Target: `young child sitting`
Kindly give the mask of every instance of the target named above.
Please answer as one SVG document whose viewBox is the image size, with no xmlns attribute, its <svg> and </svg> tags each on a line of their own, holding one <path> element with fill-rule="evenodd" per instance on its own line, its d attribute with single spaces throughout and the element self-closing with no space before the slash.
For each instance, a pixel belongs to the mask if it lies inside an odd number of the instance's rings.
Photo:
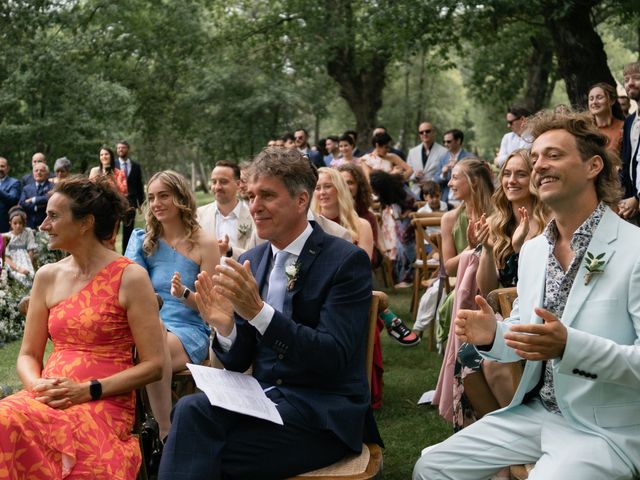
<svg viewBox="0 0 640 480">
<path fill-rule="evenodd" d="M 16 206 L 11 208 L 9 212 L 10 226 L 11 230 L 8 235 L 8 242 L 5 252 L 5 261 L 8 271 L 9 276 L 27 287 L 31 286 L 35 272 L 33 261 L 35 257 L 36 246 L 34 234 L 31 229 L 26 227 L 26 214 L 20 207 Z"/>
<path fill-rule="evenodd" d="M 437 212 L 445 212 L 449 210 L 447 203 L 441 200 L 441 190 L 439 185 L 435 181 L 427 180 L 422 185 L 422 192 L 424 200 L 426 200 L 426 204 L 418 210 L 419 213 L 424 212 L 428 213 Z"/>
</svg>

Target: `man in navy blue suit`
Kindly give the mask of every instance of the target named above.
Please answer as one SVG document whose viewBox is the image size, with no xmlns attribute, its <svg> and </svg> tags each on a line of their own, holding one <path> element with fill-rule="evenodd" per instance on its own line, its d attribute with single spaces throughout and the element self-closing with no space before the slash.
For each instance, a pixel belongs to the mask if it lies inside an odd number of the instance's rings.
<svg viewBox="0 0 640 480">
<path fill-rule="evenodd" d="M 49 181 L 49 170 L 47 164 L 38 162 L 33 167 L 33 182 L 24 185 L 19 203 L 27 215 L 27 226 L 33 229 L 37 229 L 44 220 L 46 216 L 46 209 L 49 197 L 49 191 L 54 187 L 53 183 Z"/>
<path fill-rule="evenodd" d="M 269 240 L 247 252 L 236 262 L 230 259 L 218 268 L 213 280 L 203 271 L 198 278 L 196 299 L 202 316 L 217 332 L 212 346 L 226 369 L 241 372 L 253 366 L 253 374 L 280 412 L 284 426 L 211 406 L 204 393 L 183 397 L 174 409 L 171 429 L 160 466 L 159 479 L 241 479 L 284 478 L 331 464 L 350 451 L 360 451 L 365 428 L 375 427 L 369 408 L 369 390 L 365 370 L 365 348 L 368 312 L 371 296 L 371 267 L 366 253 L 349 242 L 326 234 L 321 228 L 307 222 L 307 211 L 317 178 L 312 166 L 299 151 L 267 148 L 257 156 L 249 171 L 250 209 L 259 237 Z"/>
<path fill-rule="evenodd" d="M 10 168 L 7 158 L 0 157 L 0 232 L 5 232 L 9 231 L 9 220 L 8 213 L 9 209 L 17 204 L 20 198 L 21 190 L 21 185 L 19 180 L 8 176 Z"/>
</svg>

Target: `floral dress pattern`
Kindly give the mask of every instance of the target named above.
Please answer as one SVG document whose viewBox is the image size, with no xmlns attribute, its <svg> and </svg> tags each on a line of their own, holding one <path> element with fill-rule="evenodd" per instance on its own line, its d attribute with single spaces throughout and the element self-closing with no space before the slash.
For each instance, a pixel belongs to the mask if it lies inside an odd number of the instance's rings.
<svg viewBox="0 0 640 480">
<path fill-rule="evenodd" d="M 30 392 L 23 390 L 0 401 L 0 479 L 91 479 L 96 480 L 135 479 L 141 462 L 138 440 L 131 435 L 135 413 L 135 391 L 72 406 L 66 409 L 54 409 L 36 400 Z M 123 271 L 132 261 L 121 257 L 105 267 L 82 289 L 51 308 L 49 313 L 48 328 L 54 348 L 42 373 L 43 377 L 67 377 L 79 382 L 111 376 L 132 366 L 132 349 L 134 344 L 125 311 L 119 303 L 118 296 Z"/>
<path fill-rule="evenodd" d="M 9 231 L 9 241 L 6 248 L 5 256 L 10 257 L 14 264 L 19 268 L 28 270 L 28 274 L 21 273 L 13 269 L 9 268 L 9 273 L 10 277 L 27 287 L 32 286 L 33 277 L 35 273 L 33 264 L 29 252 L 35 251 L 37 247 L 33 231 L 29 228 L 25 228 L 20 234 L 16 235 Z"/>
</svg>

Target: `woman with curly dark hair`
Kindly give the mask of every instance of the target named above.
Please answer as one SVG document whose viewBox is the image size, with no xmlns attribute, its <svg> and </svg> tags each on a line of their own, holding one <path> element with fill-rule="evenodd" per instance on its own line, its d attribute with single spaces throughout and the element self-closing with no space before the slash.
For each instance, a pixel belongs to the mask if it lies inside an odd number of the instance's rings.
<svg viewBox="0 0 640 480">
<path fill-rule="evenodd" d="M 125 254 L 147 269 L 155 290 L 163 300 L 160 316 L 167 330 L 166 338 L 170 357 L 166 359 L 161 380 L 147 386 L 147 390 L 154 415 L 159 424 L 161 439 L 167 435 L 170 427 L 171 395 L 171 373 L 184 369 L 187 362 L 198 364 L 207 358 L 209 345 L 209 327 L 201 320 L 192 292 L 198 272 L 202 271 L 213 272 L 220 259 L 217 240 L 203 231 L 196 220 L 195 198 L 186 179 L 176 172 L 169 170 L 153 174 L 147 185 L 147 199 L 145 207 L 146 230 L 134 229 Z"/>
</svg>

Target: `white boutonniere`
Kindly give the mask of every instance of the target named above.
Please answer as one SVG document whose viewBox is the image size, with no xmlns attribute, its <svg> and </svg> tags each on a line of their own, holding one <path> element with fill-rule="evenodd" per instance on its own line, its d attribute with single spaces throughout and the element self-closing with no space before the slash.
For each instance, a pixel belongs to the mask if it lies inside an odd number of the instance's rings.
<svg viewBox="0 0 640 480">
<path fill-rule="evenodd" d="M 602 253 L 596 256 L 595 256 L 590 252 L 586 252 L 585 264 L 587 272 L 585 273 L 584 280 L 584 284 L 587 286 L 591 279 L 594 274 L 604 273 L 604 269 L 605 263 L 604 259 L 605 253 Z"/>
<path fill-rule="evenodd" d="M 240 224 L 238 227 L 238 233 L 240 237 L 242 237 L 248 234 L 251 229 L 251 225 L 249 224 Z"/>
<path fill-rule="evenodd" d="M 293 289 L 297 280 L 299 274 L 300 268 L 300 264 L 297 260 L 296 262 L 290 265 L 286 266 L 285 271 L 287 278 L 287 288 L 289 291 Z"/>
</svg>

